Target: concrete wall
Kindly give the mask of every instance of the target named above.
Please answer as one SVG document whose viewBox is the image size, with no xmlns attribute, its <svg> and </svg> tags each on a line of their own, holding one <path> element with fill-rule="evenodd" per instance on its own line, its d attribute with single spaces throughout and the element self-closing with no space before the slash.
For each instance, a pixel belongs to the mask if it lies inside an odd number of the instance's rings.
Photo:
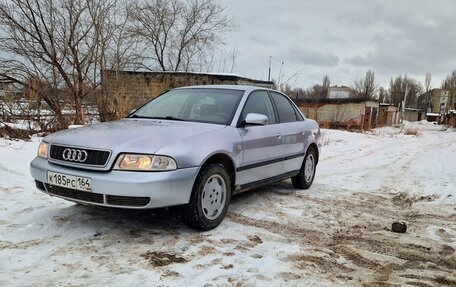
<svg viewBox="0 0 456 287">
<path fill-rule="evenodd" d="M 426 118 L 426 113 L 423 111 L 415 111 L 405 110 L 403 114 L 403 120 L 410 121 L 418 121 L 425 120 Z"/>
<path fill-rule="evenodd" d="M 309 118 L 316 120 L 321 126 L 326 127 L 343 127 L 350 128 L 354 127 L 361 128 L 365 109 L 365 103 L 346 103 L 342 104 L 330 103 L 325 104 L 307 104 L 303 106 L 300 106 L 301 111 Z"/>
<path fill-rule="evenodd" d="M 300 110 L 304 113 L 306 117 L 316 120 L 320 125 L 321 127 L 328 128 L 343 128 L 370 129 L 376 127 L 378 114 L 379 103 L 375 101 L 344 101 L 340 102 L 337 101 L 333 102 L 300 102 L 299 105 Z"/>
</svg>

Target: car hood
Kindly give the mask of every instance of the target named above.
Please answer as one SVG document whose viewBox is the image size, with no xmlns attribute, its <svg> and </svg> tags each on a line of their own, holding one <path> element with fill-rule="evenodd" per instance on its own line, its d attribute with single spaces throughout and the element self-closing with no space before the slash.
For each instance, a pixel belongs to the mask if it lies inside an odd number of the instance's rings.
<svg viewBox="0 0 456 287">
<path fill-rule="evenodd" d="M 122 152 L 142 153 L 153 154 L 159 149 L 169 144 L 177 142 L 189 137 L 223 128 L 223 125 L 189 122 L 170 121 L 166 120 L 138 119 L 124 119 L 118 121 L 108 122 L 86 126 L 78 128 L 61 131 L 47 136 L 44 140 L 53 144 L 57 144 L 89 148 L 111 150 L 115 154 Z"/>
</svg>

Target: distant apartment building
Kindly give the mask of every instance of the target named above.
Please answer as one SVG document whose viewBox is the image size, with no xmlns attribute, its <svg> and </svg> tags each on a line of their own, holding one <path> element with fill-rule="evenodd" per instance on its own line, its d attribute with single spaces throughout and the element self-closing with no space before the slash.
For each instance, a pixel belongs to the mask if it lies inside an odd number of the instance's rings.
<svg viewBox="0 0 456 287">
<path fill-rule="evenodd" d="M 444 114 L 448 112 L 449 110 L 453 110 L 456 109 L 456 91 L 452 91 L 447 89 L 432 89 L 431 92 L 432 109 L 431 112 L 433 113 L 440 114 Z"/>
<path fill-rule="evenodd" d="M 343 99 L 350 98 L 351 92 L 352 94 L 352 89 L 346 86 L 333 86 L 328 88 L 328 98 L 331 99 Z"/>
</svg>

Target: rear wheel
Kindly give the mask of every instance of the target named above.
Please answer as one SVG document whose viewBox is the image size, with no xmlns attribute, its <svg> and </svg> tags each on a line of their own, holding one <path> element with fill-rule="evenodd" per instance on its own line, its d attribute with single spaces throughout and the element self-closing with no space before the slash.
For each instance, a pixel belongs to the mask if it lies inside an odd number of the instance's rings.
<svg viewBox="0 0 456 287">
<path fill-rule="evenodd" d="M 316 168 L 316 161 L 317 157 L 314 148 L 310 147 L 307 152 L 299 172 L 297 175 L 291 178 L 293 186 L 298 189 L 308 189 L 312 184 L 315 176 Z"/>
<path fill-rule="evenodd" d="M 190 201 L 183 209 L 183 215 L 184 221 L 191 227 L 203 231 L 210 230 L 218 226 L 226 215 L 231 196 L 231 187 L 230 178 L 226 170 L 223 165 L 216 163 L 211 163 L 202 168 L 195 181 L 191 196 Z"/>
</svg>

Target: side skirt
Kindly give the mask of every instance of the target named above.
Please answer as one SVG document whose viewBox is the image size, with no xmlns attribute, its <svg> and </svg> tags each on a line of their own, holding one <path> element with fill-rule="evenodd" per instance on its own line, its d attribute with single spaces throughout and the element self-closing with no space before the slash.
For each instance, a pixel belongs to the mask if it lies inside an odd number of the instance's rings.
<svg viewBox="0 0 456 287">
<path fill-rule="evenodd" d="M 298 174 L 300 170 L 296 170 L 296 171 L 289 172 L 272 177 L 257 181 L 237 186 L 233 194 L 237 194 L 248 190 L 256 188 L 276 182 L 290 178 Z"/>
</svg>

